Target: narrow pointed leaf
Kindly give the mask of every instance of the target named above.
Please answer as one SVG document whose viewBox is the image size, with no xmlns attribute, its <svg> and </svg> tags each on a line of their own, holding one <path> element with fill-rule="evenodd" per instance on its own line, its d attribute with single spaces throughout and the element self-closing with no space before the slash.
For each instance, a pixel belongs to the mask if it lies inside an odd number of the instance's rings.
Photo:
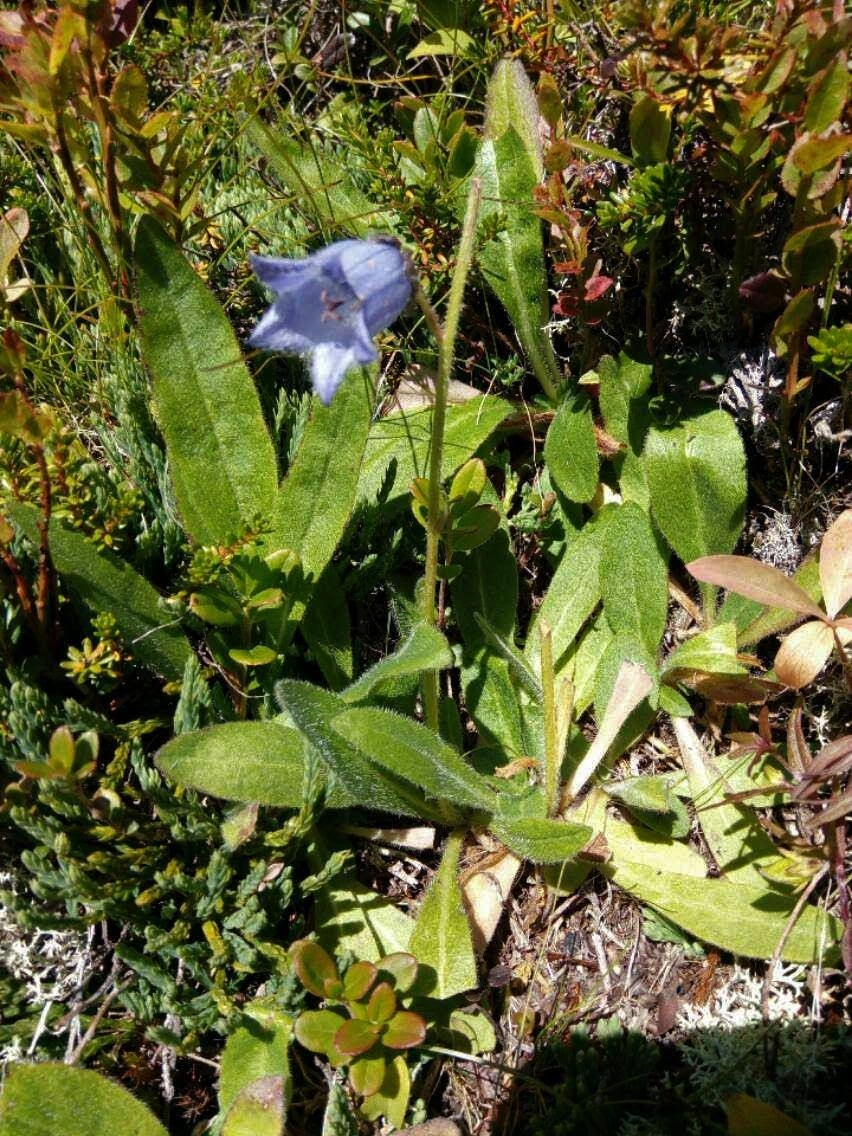
<svg viewBox="0 0 852 1136">
<path fill-rule="evenodd" d="M 268 549 L 288 548 L 297 552 L 307 581 L 316 583 L 332 557 L 343 534 L 355 503 L 359 474 L 373 412 L 374 380 L 368 369 L 356 368 L 347 375 L 329 406 L 324 406 L 314 397 L 310 419 L 304 430 L 294 459 L 269 509 L 272 531 L 265 539 Z"/>
<path fill-rule="evenodd" d="M 192 652 L 187 640 L 155 588 L 130 565 L 112 553 L 98 549 L 89 539 L 54 519 L 49 525 L 49 543 L 53 563 L 72 596 L 95 613 L 109 611 L 114 616 L 122 638 L 135 658 L 145 666 L 171 680 L 180 679 Z M 15 501 L 4 503 L 4 509 L 30 541 L 38 543 L 38 515 L 35 509 Z"/>
<path fill-rule="evenodd" d="M 653 689 L 654 682 L 643 666 L 626 660 L 621 666 L 595 740 L 570 777 L 568 787 L 572 796 L 578 793 L 603 759 L 621 727 L 632 712 Z"/>
<path fill-rule="evenodd" d="M 476 986 L 477 976 L 470 929 L 457 877 L 459 856 L 463 837 L 460 832 L 450 833 L 440 865 L 422 903 L 411 939 L 410 948 L 421 964 L 416 990 L 436 998 L 445 999 Z"/>
<path fill-rule="evenodd" d="M 443 669 L 452 665 L 453 656 L 445 637 L 436 629 L 423 623 L 417 623 L 393 653 L 383 658 L 341 693 L 341 698 L 349 704 L 365 699 L 382 681 L 413 675 L 420 675 L 423 671 Z"/>
<path fill-rule="evenodd" d="M 424 725 L 391 711 L 377 708 L 358 708 L 336 715 L 331 722 L 333 729 L 371 760 L 422 789 L 432 797 L 466 807 L 491 811 L 495 797 L 490 787 L 455 750 Z"/>
</svg>

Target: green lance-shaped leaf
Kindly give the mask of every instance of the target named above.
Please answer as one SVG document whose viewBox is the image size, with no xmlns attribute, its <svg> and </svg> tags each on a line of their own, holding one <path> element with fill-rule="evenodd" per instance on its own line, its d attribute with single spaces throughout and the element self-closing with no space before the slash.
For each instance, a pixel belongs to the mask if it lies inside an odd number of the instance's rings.
<svg viewBox="0 0 852 1136">
<path fill-rule="evenodd" d="M 652 512 L 657 525 L 678 556 L 685 562 L 716 553 L 730 553 L 741 532 L 746 494 L 745 456 L 741 439 L 732 418 L 722 411 L 712 410 L 692 417 L 670 429 L 653 428 L 649 429 L 644 452 L 644 463 L 647 470 Z"/>
<path fill-rule="evenodd" d="M 553 481 L 570 501 L 587 502 L 594 496 L 598 485 L 599 462 L 590 400 L 584 391 L 578 391 L 567 398 L 560 406 L 548 430 L 544 451 L 545 460 Z"/>
<path fill-rule="evenodd" d="M 540 637 L 536 630 L 539 619 L 544 619 L 551 628 L 555 671 L 557 677 L 567 662 L 567 654 L 584 623 L 601 599 L 599 567 L 604 530 L 609 518 L 609 511 L 605 511 L 593 522 L 588 524 L 566 547 L 541 606 L 529 630 L 525 652 L 528 659 L 537 667 Z"/>
<path fill-rule="evenodd" d="M 221 1058 L 218 1095 L 220 1113 L 226 1113 L 237 1098 L 261 1078 L 274 1077 L 282 1079 L 283 1096 L 282 1102 L 285 1106 L 290 1094 L 291 1080 L 289 1061 L 289 1049 L 293 1034 L 293 1023 L 290 1017 L 261 998 L 244 1007 L 245 1024 L 239 1026 L 227 1039 Z"/>
<path fill-rule="evenodd" d="M 88 1136 L 100 1132 L 120 1133 L 124 1136 L 167 1136 L 166 1131 L 149 1110 L 125 1089 L 97 1073 L 63 1064 L 44 1063 L 33 1065 L 10 1065 L 0 1098 L 0 1136 Z"/>
<path fill-rule="evenodd" d="M 477 152 L 473 173 L 482 180 L 483 192 L 479 221 L 480 229 L 498 213 L 505 219 L 505 228 L 480 250 L 478 261 L 488 283 L 510 315 L 517 335 L 546 394 L 554 400 L 560 377 L 558 365 L 545 329 L 549 316 L 541 221 L 533 211 L 535 190 L 544 175 L 538 131 L 538 113 L 534 92 L 520 62 L 506 59 L 497 66 L 489 85 L 484 139 Z"/>
<path fill-rule="evenodd" d="M 355 369 L 347 375 L 328 408 L 314 398 L 310 420 L 304 430 L 296 454 L 278 493 L 271 511 L 272 532 L 265 538 L 270 551 L 281 548 L 292 549 L 298 554 L 305 577 L 310 582 L 316 582 L 331 559 L 343 534 L 355 503 L 359 474 L 373 411 L 374 381 L 370 369 Z"/>
<path fill-rule="evenodd" d="M 461 631 L 465 646 L 471 652 L 486 645 L 486 635 L 479 622 L 481 618 L 494 633 L 510 641 L 515 627 L 518 597 L 518 579 L 517 562 L 508 532 L 500 528 L 487 542 L 460 559 L 461 571 L 450 585 L 454 615 Z"/>
<path fill-rule="evenodd" d="M 67 528 L 57 520 L 52 520 L 49 527 L 49 544 L 54 565 L 71 594 L 94 612 L 112 612 L 121 636 L 135 659 L 170 680 L 181 678 L 192 649 L 174 619 L 164 606 L 160 595 L 150 583 L 128 564 L 110 552 L 100 550 L 82 534 Z M 10 501 L 4 507 L 13 521 L 31 541 L 38 543 L 38 514 L 30 506 Z"/>
<path fill-rule="evenodd" d="M 668 605 L 668 576 L 665 556 L 661 550 L 647 513 L 638 504 L 627 502 L 614 510 L 604 533 L 600 564 L 600 583 L 605 615 L 614 634 L 632 636 L 646 647 L 651 657 L 655 659 L 665 627 Z"/>
<path fill-rule="evenodd" d="M 453 662 L 453 656 L 445 637 L 432 626 L 417 622 L 395 651 L 370 668 L 354 683 L 341 693 L 341 698 L 348 703 L 354 703 L 362 700 L 384 681 L 412 675 L 418 675 L 427 670 L 438 670 L 451 666 Z"/>
<path fill-rule="evenodd" d="M 676 716 L 672 720 L 697 817 L 707 844 L 724 878 L 749 886 L 765 886 L 765 871 L 779 860 L 777 849 L 751 810 L 742 804 L 729 801 L 730 788 L 698 738 L 688 720 Z"/>
<path fill-rule="evenodd" d="M 440 865 L 422 903 L 408 948 L 421 964 L 416 990 L 431 997 L 445 999 L 474 987 L 477 981 L 476 962 L 472 944 L 470 927 L 464 907 L 458 879 L 458 862 L 464 834 L 458 830 L 450 833 Z"/>
<path fill-rule="evenodd" d="M 174 737 L 157 753 L 157 765 L 170 780 L 226 800 L 293 808 L 301 807 L 304 799 L 304 739 L 301 733 L 276 721 L 223 723 Z M 341 784 L 335 783 L 326 799 L 330 807 L 344 807 L 353 801 Z"/>
<path fill-rule="evenodd" d="M 374 502 L 380 493 L 385 504 L 400 503 L 408 498 L 411 481 L 427 472 L 431 433 L 432 409 L 428 408 L 409 412 L 391 414 L 380 419 L 371 427 L 358 482 L 357 502 Z M 482 396 L 457 405 L 448 405 L 442 462 L 442 479 L 446 479 L 473 456 L 499 425 L 511 412 L 511 404 L 493 396 Z"/>
<path fill-rule="evenodd" d="M 140 327 L 144 357 L 152 375 L 156 413 L 165 438 L 176 497 L 187 532 L 199 544 L 225 542 L 241 532 L 259 516 L 270 517 L 278 481 L 275 454 L 264 420 L 256 391 L 230 324 L 210 291 L 156 221 L 144 217 L 138 229 L 134 254 L 140 310 Z"/>
<path fill-rule="evenodd" d="M 623 864 L 615 859 L 599 869 L 617 884 L 657 910 L 697 938 L 738 955 L 759 959 L 770 959 L 781 940 L 796 904 L 796 896 L 779 892 L 768 886 L 748 886 L 725 879 L 708 879 L 667 871 L 664 866 L 650 872 L 645 866 L 628 862 Z M 837 957 L 836 946 L 842 931 L 837 920 L 807 903 L 781 951 L 781 958 L 790 962 L 815 963 L 825 957 L 829 961 Z"/>
<path fill-rule="evenodd" d="M 337 715 L 331 721 L 332 728 L 374 762 L 389 770 L 395 775 L 424 790 L 430 797 L 464 807 L 490 812 L 494 804 L 494 793 L 488 785 L 456 751 L 426 726 L 392 711 L 378 708 L 356 708 Z"/>
<path fill-rule="evenodd" d="M 329 564 L 313 588 L 305 613 L 300 625 L 300 632 L 305 639 L 331 689 L 338 692 L 352 682 L 354 663 L 349 612 L 341 582 L 333 564 Z"/>
<path fill-rule="evenodd" d="M 592 839 L 593 831 L 589 826 L 541 817 L 506 818 L 498 815 L 492 823 L 492 830 L 505 845 L 518 856 L 539 864 L 551 864 L 573 859 L 582 848 Z"/>
<path fill-rule="evenodd" d="M 430 807 L 419 789 L 371 762 L 331 726 L 333 719 L 348 709 L 347 704 L 330 692 L 306 682 L 285 680 L 276 685 L 276 695 L 284 711 L 290 715 L 296 727 L 315 749 L 349 800 L 360 805 L 428 819 L 440 819 L 440 814 Z"/>
<path fill-rule="evenodd" d="M 288 131 L 273 132 L 257 118 L 250 118 L 246 125 L 247 134 L 269 163 L 276 175 L 305 211 L 316 219 L 329 234 L 343 232 L 359 237 L 365 237 L 377 231 L 393 229 L 393 218 L 367 197 L 353 179 L 350 166 L 332 153 L 315 138 L 308 142 L 299 141 Z"/>
</svg>

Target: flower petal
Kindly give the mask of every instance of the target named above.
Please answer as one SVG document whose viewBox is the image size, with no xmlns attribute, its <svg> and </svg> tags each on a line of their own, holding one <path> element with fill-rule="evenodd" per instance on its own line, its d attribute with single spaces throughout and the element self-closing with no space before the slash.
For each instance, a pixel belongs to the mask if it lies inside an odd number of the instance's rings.
<svg viewBox="0 0 852 1136">
<path fill-rule="evenodd" d="M 364 318 L 369 334 L 374 335 L 386 328 L 397 318 L 407 305 L 411 297 L 412 287 L 407 270 L 407 262 L 402 250 L 395 244 L 381 239 L 359 242 L 351 242 L 354 246 L 342 250 L 340 260 L 348 285 L 362 301 Z"/>
<path fill-rule="evenodd" d="M 272 290 L 279 292 L 299 286 L 306 271 L 311 272 L 312 268 L 309 259 L 291 259 L 257 256 L 250 253 L 249 260 L 252 270 L 259 280 Z"/>
<path fill-rule="evenodd" d="M 313 351 L 311 359 L 311 377 L 313 388 L 323 404 L 328 405 L 347 373 L 357 362 L 351 348 L 330 344 L 318 345 Z"/>
<path fill-rule="evenodd" d="M 824 667 L 832 651 L 834 640 L 832 629 L 826 624 L 820 621 L 812 620 L 797 628 L 785 638 L 775 658 L 774 668 L 779 681 L 793 688 L 798 689 L 812 681 Z"/>
</svg>

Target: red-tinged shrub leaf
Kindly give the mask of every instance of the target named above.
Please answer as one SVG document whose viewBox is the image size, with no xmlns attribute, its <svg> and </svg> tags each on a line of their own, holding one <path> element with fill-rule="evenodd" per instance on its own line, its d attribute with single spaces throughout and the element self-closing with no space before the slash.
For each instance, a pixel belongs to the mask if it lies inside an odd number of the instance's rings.
<svg viewBox="0 0 852 1136">
<path fill-rule="evenodd" d="M 382 1036 L 383 1044 L 392 1049 L 402 1049 L 411 1048 L 420 1044 L 425 1040 L 426 1032 L 426 1024 L 424 1020 L 419 1014 L 409 1011 L 400 1011 L 389 1022 Z"/>
<path fill-rule="evenodd" d="M 586 302 L 593 302 L 601 298 L 609 289 L 614 283 L 613 279 L 603 275 L 597 275 L 588 279 L 585 284 L 584 298 Z"/>
<path fill-rule="evenodd" d="M 334 1037 L 334 1045 L 343 1053 L 353 1056 L 357 1056 L 367 1052 L 377 1042 L 379 1035 L 379 1028 L 374 1024 L 368 1021 L 353 1018 L 343 1023 L 338 1030 Z"/>
<path fill-rule="evenodd" d="M 822 622 L 810 621 L 796 629 L 785 639 L 775 658 L 775 672 L 780 681 L 797 690 L 814 680 L 825 665 L 831 653 L 834 643 L 834 635 L 831 627 Z"/>
<path fill-rule="evenodd" d="M 745 280 L 739 287 L 739 296 L 752 311 L 760 313 L 770 313 L 783 307 L 785 302 L 787 285 L 785 279 L 770 271 L 760 273 Z"/>
<path fill-rule="evenodd" d="M 330 1010 L 304 1011 L 296 1021 L 294 1030 L 297 1040 L 306 1048 L 313 1052 L 328 1054 L 334 1047 L 336 1034 L 347 1021 L 342 1015 Z"/>
<path fill-rule="evenodd" d="M 838 517 L 826 532 L 821 545 L 819 564 L 820 577 L 826 610 L 829 616 L 833 618 L 846 604 L 852 596 L 852 509 L 847 509 Z"/>
<path fill-rule="evenodd" d="M 395 952 L 381 959 L 377 965 L 380 973 L 384 975 L 390 975 L 394 980 L 395 988 L 398 994 L 403 994 L 410 990 L 416 980 L 418 972 L 418 964 L 415 956 L 406 952 Z"/>
<path fill-rule="evenodd" d="M 810 138 L 801 143 L 792 155 L 793 164 L 803 173 L 807 175 L 827 167 L 852 148 L 852 134 L 839 135 L 835 134 L 827 138 Z"/>
<path fill-rule="evenodd" d="M 349 1069 L 349 1080 L 356 1092 L 365 1097 L 371 1096 L 380 1089 L 385 1078 L 387 1067 L 387 1062 L 384 1056 L 380 1055 L 375 1057 L 361 1057 L 352 1062 Z"/>
<path fill-rule="evenodd" d="M 731 555 L 712 555 L 694 560 L 686 565 L 688 571 L 699 581 L 723 587 L 765 605 L 823 618 L 824 613 L 798 583 L 783 574 L 780 570 L 747 557 Z"/>
<path fill-rule="evenodd" d="M 371 988 L 377 977 L 377 967 L 367 960 L 357 962 L 348 968 L 343 981 L 343 995 L 348 1002 L 363 998 Z"/>
<path fill-rule="evenodd" d="M 298 977 L 305 988 L 310 992 L 322 998 L 331 996 L 327 984 L 341 981 L 335 963 L 325 950 L 317 943 L 310 940 L 300 940 L 293 944 L 291 951 L 291 958 Z"/>
<path fill-rule="evenodd" d="M 396 997 L 392 986 L 386 982 L 382 982 L 375 989 L 370 998 L 367 1009 L 367 1017 L 370 1022 L 377 1024 L 383 1024 L 391 1019 L 396 1011 Z"/>
</svg>

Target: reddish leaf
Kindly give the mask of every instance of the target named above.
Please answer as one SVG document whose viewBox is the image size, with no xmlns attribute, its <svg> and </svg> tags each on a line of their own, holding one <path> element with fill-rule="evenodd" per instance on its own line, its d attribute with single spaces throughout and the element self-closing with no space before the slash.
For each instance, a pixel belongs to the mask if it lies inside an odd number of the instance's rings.
<svg viewBox="0 0 852 1136">
<path fill-rule="evenodd" d="M 739 296 L 752 311 L 760 313 L 770 313 L 779 309 L 784 306 L 786 295 L 786 282 L 779 276 L 771 271 L 760 273 L 745 280 L 739 287 Z"/>
<path fill-rule="evenodd" d="M 365 1053 L 377 1042 L 379 1034 L 379 1028 L 372 1023 L 363 1020 L 351 1019 L 341 1025 L 334 1037 L 334 1044 L 342 1053 L 355 1056 Z"/>
<path fill-rule="evenodd" d="M 291 947 L 291 958 L 298 977 L 305 988 L 322 999 L 329 996 L 328 984 L 340 981 L 335 963 L 323 948 L 317 943 L 310 940 L 299 940 Z"/>
<path fill-rule="evenodd" d="M 402 1049 L 411 1048 L 420 1044 L 425 1040 L 426 1032 L 426 1024 L 424 1020 L 419 1014 L 409 1011 L 400 1011 L 389 1022 L 382 1036 L 383 1044 L 392 1049 Z"/>
<path fill-rule="evenodd" d="M 357 1000 L 363 998 L 371 988 L 377 977 L 377 969 L 370 961 L 359 961 L 348 968 L 343 980 L 343 995 L 346 1000 Z"/>
<path fill-rule="evenodd" d="M 346 1023 L 346 1019 L 341 1015 L 331 1010 L 304 1011 L 296 1021 L 294 1030 L 297 1040 L 308 1049 L 314 1052 L 328 1054 L 333 1047 L 335 1036 L 342 1026 Z"/>
<path fill-rule="evenodd" d="M 809 621 L 787 636 L 777 654 L 775 660 L 775 671 L 780 681 L 793 688 L 798 689 L 812 681 L 824 667 L 831 653 L 834 643 L 833 629 L 823 622 Z"/>
<path fill-rule="evenodd" d="M 847 509 L 838 517 L 826 532 L 821 545 L 819 567 L 821 584 L 827 613 L 832 618 L 843 608 L 852 596 L 852 509 Z"/>
<path fill-rule="evenodd" d="M 714 555 L 700 558 L 686 565 L 689 572 L 700 581 L 723 587 L 768 606 L 824 618 L 824 613 L 799 584 L 775 568 L 747 557 L 728 555 Z"/>
</svg>

